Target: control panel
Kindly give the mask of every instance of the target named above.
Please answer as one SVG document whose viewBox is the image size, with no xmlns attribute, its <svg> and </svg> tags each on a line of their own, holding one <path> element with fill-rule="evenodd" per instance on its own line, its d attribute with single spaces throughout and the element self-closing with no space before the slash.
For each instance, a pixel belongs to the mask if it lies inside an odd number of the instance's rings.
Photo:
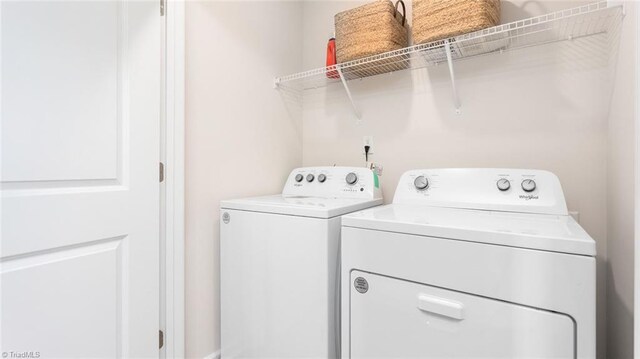
<svg viewBox="0 0 640 359">
<path fill-rule="evenodd" d="M 289 197 L 298 196 L 328 198 L 345 198 L 376 199 L 382 197 L 380 187 L 379 178 L 372 170 L 362 167 L 306 167 L 293 170 L 289 176 L 283 190 L 283 195 Z"/>
<path fill-rule="evenodd" d="M 540 170 L 502 169 L 437 169 L 415 170 L 409 171 L 403 174 L 397 187 L 393 204 L 416 204 L 441 207 L 476 209 L 514 212 L 568 215 L 567 207 L 559 179 L 551 172 Z"/>
</svg>

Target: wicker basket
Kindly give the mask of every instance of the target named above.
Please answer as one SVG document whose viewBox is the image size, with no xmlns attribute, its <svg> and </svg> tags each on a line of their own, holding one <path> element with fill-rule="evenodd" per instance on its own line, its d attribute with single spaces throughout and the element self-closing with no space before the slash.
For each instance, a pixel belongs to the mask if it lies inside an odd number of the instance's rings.
<svg viewBox="0 0 640 359">
<path fill-rule="evenodd" d="M 412 26 L 413 44 L 419 44 L 444 39 L 498 25 L 500 21 L 500 0 L 413 0 L 413 17 Z"/>
<path fill-rule="evenodd" d="M 342 63 L 399 49 L 408 46 L 408 31 L 404 11 L 404 3 L 400 0 L 395 5 L 389 0 L 379 0 L 335 15 L 336 47 L 337 62 Z M 402 14 L 397 10 L 398 4 L 402 5 Z"/>
</svg>

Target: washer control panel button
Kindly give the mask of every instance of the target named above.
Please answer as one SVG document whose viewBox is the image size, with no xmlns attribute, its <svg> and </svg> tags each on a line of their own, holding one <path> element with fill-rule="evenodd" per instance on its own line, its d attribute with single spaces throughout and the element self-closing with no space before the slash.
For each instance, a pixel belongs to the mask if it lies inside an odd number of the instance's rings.
<svg viewBox="0 0 640 359">
<path fill-rule="evenodd" d="M 297 174 L 295 177 L 295 181 L 297 182 L 301 182 L 303 179 L 304 178 L 302 174 Z"/>
<path fill-rule="evenodd" d="M 319 174 L 318 176 L 318 180 L 321 184 L 322 183 L 326 181 L 326 175 L 324 174 Z"/>
<path fill-rule="evenodd" d="M 355 184 L 358 180 L 358 179 L 357 175 L 353 172 L 351 172 L 346 175 L 345 179 L 348 184 L 351 185 Z"/>
<path fill-rule="evenodd" d="M 308 174 L 306 178 L 307 182 L 313 182 L 315 178 L 316 177 L 312 174 Z"/>
</svg>

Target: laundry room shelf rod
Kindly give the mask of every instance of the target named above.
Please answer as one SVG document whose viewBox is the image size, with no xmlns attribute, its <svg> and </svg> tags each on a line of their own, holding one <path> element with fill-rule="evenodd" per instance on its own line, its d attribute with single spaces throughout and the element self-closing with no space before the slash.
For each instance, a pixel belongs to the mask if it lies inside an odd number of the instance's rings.
<svg viewBox="0 0 640 359">
<path fill-rule="evenodd" d="M 568 41 L 593 35 L 604 34 L 611 36 L 617 32 L 624 16 L 624 7 L 618 2 L 599 1 L 595 3 L 509 23 L 444 40 L 409 47 L 332 66 L 319 68 L 275 78 L 274 84 L 277 89 L 299 91 L 325 87 L 333 83 L 342 83 L 353 105 L 357 117 L 361 117 L 349 88 L 349 81 L 385 73 L 422 68 L 445 63 L 449 65 L 454 94 L 454 103 L 456 111 L 460 112 L 460 104 L 455 86 L 453 62 L 459 60 L 473 57 L 562 41 Z"/>
</svg>

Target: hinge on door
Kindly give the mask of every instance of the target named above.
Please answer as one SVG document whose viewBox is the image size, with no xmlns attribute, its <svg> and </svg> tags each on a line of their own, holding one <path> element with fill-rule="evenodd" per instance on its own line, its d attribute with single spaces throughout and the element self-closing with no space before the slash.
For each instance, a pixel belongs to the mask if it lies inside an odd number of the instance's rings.
<svg viewBox="0 0 640 359">
<path fill-rule="evenodd" d="M 160 15 L 163 16 L 164 16 L 165 12 L 165 0 L 160 0 Z"/>
<path fill-rule="evenodd" d="M 161 184 L 164 180 L 164 165 L 161 161 L 159 164 L 159 181 Z"/>
<path fill-rule="evenodd" d="M 162 330 L 159 330 L 159 349 L 162 349 L 164 344 L 164 334 Z"/>
</svg>

